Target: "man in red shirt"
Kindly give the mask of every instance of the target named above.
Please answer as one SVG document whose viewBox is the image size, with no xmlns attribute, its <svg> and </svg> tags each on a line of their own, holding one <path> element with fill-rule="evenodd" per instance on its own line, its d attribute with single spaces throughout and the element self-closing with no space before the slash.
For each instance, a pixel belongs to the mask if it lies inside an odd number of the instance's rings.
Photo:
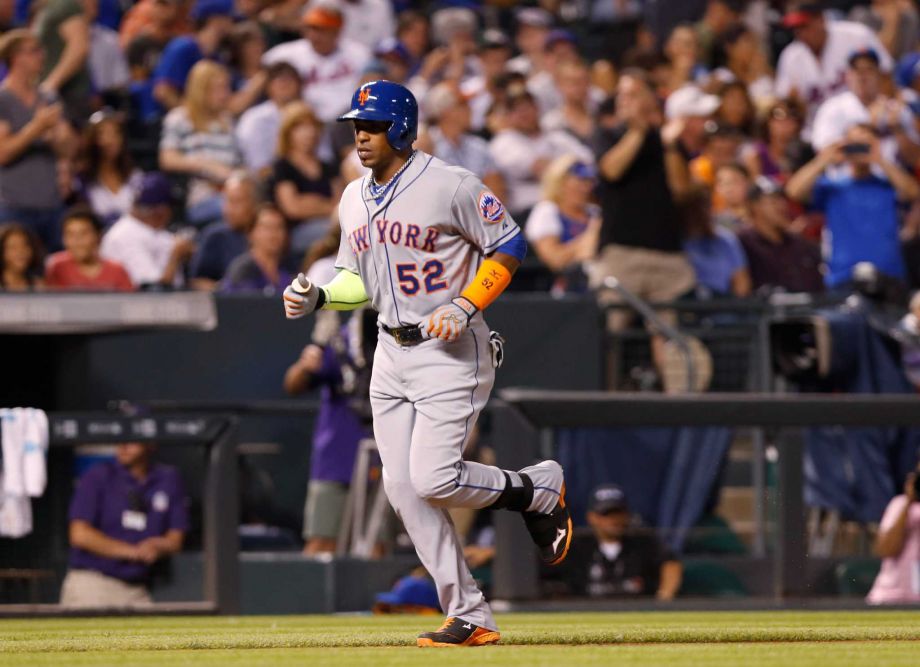
<svg viewBox="0 0 920 667">
<path fill-rule="evenodd" d="M 127 273 L 121 264 L 101 258 L 99 251 L 102 228 L 101 221 L 87 208 L 73 208 L 65 216 L 63 222 L 62 242 L 65 250 L 53 254 L 48 258 L 46 266 L 46 284 L 49 289 L 57 289 L 99 291 L 133 291 L 134 287 Z"/>
</svg>

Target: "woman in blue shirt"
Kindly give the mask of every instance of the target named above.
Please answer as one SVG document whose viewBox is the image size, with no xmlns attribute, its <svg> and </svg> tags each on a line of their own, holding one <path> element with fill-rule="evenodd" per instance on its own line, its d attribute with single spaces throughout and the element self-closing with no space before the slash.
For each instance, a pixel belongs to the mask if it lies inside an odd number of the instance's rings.
<svg viewBox="0 0 920 667">
<path fill-rule="evenodd" d="M 580 161 L 573 155 L 564 155 L 551 162 L 544 172 L 542 188 L 543 199 L 532 209 L 525 226 L 525 234 L 541 262 L 558 276 L 552 291 L 566 292 L 585 291 L 586 285 L 580 264 L 596 256 L 601 221 L 600 210 L 591 200 L 597 177 L 594 166 Z"/>
<path fill-rule="evenodd" d="M 707 191 L 701 188 L 692 192 L 682 206 L 686 228 L 686 238 L 684 244 L 684 249 L 697 275 L 698 290 L 703 287 L 712 296 L 723 296 L 746 297 L 752 292 L 752 284 L 743 248 L 734 233 L 722 226 L 714 224 L 710 211 L 710 198 Z"/>
</svg>

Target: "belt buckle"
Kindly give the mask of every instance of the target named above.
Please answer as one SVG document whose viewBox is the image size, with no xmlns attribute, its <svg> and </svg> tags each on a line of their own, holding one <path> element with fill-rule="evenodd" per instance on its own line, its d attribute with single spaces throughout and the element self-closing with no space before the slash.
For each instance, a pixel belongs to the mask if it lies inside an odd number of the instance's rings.
<svg viewBox="0 0 920 667">
<path fill-rule="evenodd" d="M 411 346 L 421 342 L 412 336 L 412 327 L 401 327 L 392 330 L 391 332 L 398 345 L 405 346 Z"/>
</svg>

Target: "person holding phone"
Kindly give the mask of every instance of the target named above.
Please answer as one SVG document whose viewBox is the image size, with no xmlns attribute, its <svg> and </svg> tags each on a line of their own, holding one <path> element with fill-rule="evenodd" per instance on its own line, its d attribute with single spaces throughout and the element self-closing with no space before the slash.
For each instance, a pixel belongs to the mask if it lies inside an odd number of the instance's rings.
<svg viewBox="0 0 920 667">
<path fill-rule="evenodd" d="M 920 603 L 920 501 L 920 463 L 917 469 L 907 475 L 902 494 L 895 496 L 889 503 L 884 513 L 876 540 L 875 551 L 883 560 L 880 571 L 866 600 L 870 605 Z"/>
<path fill-rule="evenodd" d="M 843 141 L 829 145 L 790 178 L 786 186 L 787 195 L 825 214 L 825 231 L 829 236 L 825 284 L 830 289 L 845 289 L 852 279 L 853 266 L 861 262 L 870 262 L 881 272 L 896 279 L 905 280 L 906 272 L 900 249 L 898 202 L 911 202 L 920 197 L 920 184 L 899 166 L 883 157 L 876 130 L 868 124 L 855 124 L 848 128 Z"/>
</svg>

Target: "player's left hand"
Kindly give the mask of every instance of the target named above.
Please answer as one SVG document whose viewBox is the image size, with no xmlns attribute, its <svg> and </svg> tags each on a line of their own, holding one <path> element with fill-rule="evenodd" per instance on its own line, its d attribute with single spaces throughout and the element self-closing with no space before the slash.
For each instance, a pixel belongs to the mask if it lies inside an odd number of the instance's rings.
<svg viewBox="0 0 920 667">
<path fill-rule="evenodd" d="M 468 326 L 470 321 L 479 309 L 465 297 L 456 297 L 452 301 L 437 308 L 428 316 L 423 319 L 419 326 L 424 336 L 428 338 L 437 338 L 447 342 L 455 341 Z"/>
<path fill-rule="evenodd" d="M 301 272 L 284 291 L 282 296 L 287 319 L 297 319 L 316 310 L 319 295 L 318 288 Z"/>
</svg>

